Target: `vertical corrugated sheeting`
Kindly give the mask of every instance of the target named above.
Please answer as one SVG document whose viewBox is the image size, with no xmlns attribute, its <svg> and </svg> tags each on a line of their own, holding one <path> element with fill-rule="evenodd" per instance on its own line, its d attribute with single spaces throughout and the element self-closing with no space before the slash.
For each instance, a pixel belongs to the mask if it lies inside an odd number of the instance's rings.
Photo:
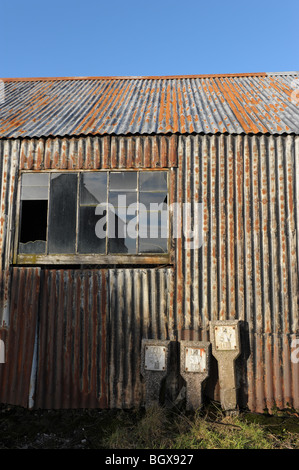
<svg viewBox="0 0 299 470">
<path fill-rule="evenodd" d="M 0 364 L 0 400 L 7 403 L 33 407 L 50 409 L 69 408 L 129 408 L 143 404 L 143 385 L 140 372 L 141 342 L 143 338 L 169 339 L 171 327 L 169 307 L 173 281 L 173 272 L 171 268 L 157 269 L 134 269 L 68 270 L 46 269 L 41 272 L 39 268 L 14 268 L 11 293 L 11 323 L 8 331 L 7 352 L 7 364 Z M 0 339 L 5 338 L 8 330 L 0 330 Z M 38 347 L 34 351 L 35 341 Z"/>
<path fill-rule="evenodd" d="M 0 327 L 8 324 L 9 319 L 7 310 L 8 306 L 9 272 L 9 267 L 11 260 L 11 250 L 13 238 L 9 235 L 13 230 L 15 215 L 16 199 L 17 193 L 16 189 L 17 187 L 16 182 L 18 173 L 19 161 L 19 141 L 0 140 Z"/>
<path fill-rule="evenodd" d="M 40 268 L 13 268 L 10 293 L 11 300 L 10 305 L 10 324 L 9 329 L 0 329 L 1 338 L 5 338 L 5 363 L 0 365 L 0 402 L 27 407 L 31 384 L 31 375 L 33 360 L 37 319 L 39 306 L 40 284 Z"/>
<path fill-rule="evenodd" d="M 20 153 L 20 168 L 26 170 L 53 170 L 57 169 L 62 170 L 84 170 L 118 168 L 160 168 L 175 167 L 177 164 L 177 135 L 159 137 L 155 136 L 113 137 L 110 136 L 102 137 L 71 138 L 26 139 L 22 141 Z"/>
<path fill-rule="evenodd" d="M 38 363 L 36 379 L 36 395 L 34 399 L 34 406 L 40 408 L 107 408 L 108 402 L 108 379 L 109 359 L 107 355 L 107 342 L 110 338 L 107 334 L 107 318 L 109 306 L 107 275 L 106 270 L 44 270 L 40 298 L 40 314 L 38 330 Z"/>
<path fill-rule="evenodd" d="M 109 270 L 110 301 L 109 332 L 109 373 L 110 407 L 123 408 L 132 407 L 143 402 L 143 386 L 140 373 L 141 367 L 140 361 L 141 355 L 141 342 L 143 338 L 169 340 L 173 335 L 173 326 L 170 314 L 170 306 L 173 289 L 173 272 L 172 268 L 150 269 L 135 269 L 119 269 Z"/>
<path fill-rule="evenodd" d="M 140 404 L 144 394 L 139 365 L 141 338 L 209 340 L 209 320 L 240 319 L 244 349 L 238 361 L 238 372 L 241 402 L 252 410 L 261 412 L 266 408 L 292 406 L 299 408 L 299 364 L 291 361 L 291 344 L 298 334 L 298 279 L 299 245 L 298 241 L 299 195 L 298 174 L 299 138 L 294 136 L 192 135 L 176 137 L 137 137 L 70 139 L 22 140 L 19 165 L 24 169 L 74 169 L 170 167 L 170 202 L 190 202 L 192 207 L 190 221 L 193 226 L 194 202 L 203 202 L 203 246 L 195 250 L 185 248 L 186 236 L 173 240 L 175 259 L 173 268 L 137 268 L 78 270 L 42 269 L 39 305 L 39 327 L 35 406 L 58 407 L 104 406 L 124 408 Z M 9 268 L 10 241 L 5 237 L 7 222 L 13 230 L 14 201 L 16 197 L 13 175 L 16 171 L 19 142 L 0 142 L 2 155 L 1 198 L 1 249 L 2 273 Z M 18 352 L 10 352 L 10 375 L 6 384 L 0 386 L 8 389 L 18 367 Z M 13 286 L 10 291 L 11 302 L 10 321 L 15 317 L 14 303 L 19 294 Z M 9 161 L 15 162 L 9 181 L 6 176 Z M 210 397 L 215 397 L 218 390 L 209 385 Z M 27 272 L 20 266 L 18 275 Z M 18 334 L 26 335 L 26 329 Z"/>
<path fill-rule="evenodd" d="M 37 384 L 35 406 L 41 408 L 108 408 L 129 408 L 140 405 L 143 399 L 143 387 L 140 374 L 141 338 L 169 338 L 168 314 L 169 296 L 172 273 L 171 269 L 124 269 L 102 270 L 45 270 L 41 298 Z"/>
<path fill-rule="evenodd" d="M 243 350 L 243 358 L 240 362 L 242 387 L 248 396 L 248 405 L 251 410 L 262 411 L 266 408 L 292 406 L 299 408 L 299 364 L 291 361 L 291 344 L 298 334 L 298 248 L 296 244 L 296 229 L 298 209 L 298 198 L 296 201 L 296 166 L 298 137 L 252 136 L 192 136 L 179 138 L 177 196 L 185 201 L 201 199 L 204 206 L 203 228 L 204 242 L 200 250 L 187 250 L 183 248 L 184 239 L 177 242 L 177 320 L 184 336 L 187 331 L 191 338 L 198 335 L 205 340 L 209 320 L 239 319 L 242 323 L 245 344 L 248 335 L 248 350 Z"/>
</svg>

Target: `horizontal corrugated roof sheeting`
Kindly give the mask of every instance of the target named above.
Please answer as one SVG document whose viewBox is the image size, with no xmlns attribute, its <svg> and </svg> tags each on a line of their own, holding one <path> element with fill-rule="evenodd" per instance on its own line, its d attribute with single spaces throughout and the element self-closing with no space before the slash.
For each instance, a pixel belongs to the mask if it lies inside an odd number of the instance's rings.
<svg viewBox="0 0 299 470">
<path fill-rule="evenodd" d="M 256 133 L 272 134 L 299 133 L 299 72 L 287 73 L 196 76 L 162 77 L 43 78 L 31 79 L 3 79 L 4 93 L 0 102 L 0 138 L 95 135 L 160 134 L 177 133 L 183 134 L 200 133 L 208 134 L 227 133 L 231 134 Z"/>
</svg>

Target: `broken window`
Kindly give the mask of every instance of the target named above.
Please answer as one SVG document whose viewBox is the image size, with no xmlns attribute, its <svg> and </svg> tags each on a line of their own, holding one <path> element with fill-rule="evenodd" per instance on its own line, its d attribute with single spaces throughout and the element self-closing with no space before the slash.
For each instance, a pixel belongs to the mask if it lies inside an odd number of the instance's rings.
<svg viewBox="0 0 299 470">
<path fill-rule="evenodd" d="M 168 195 L 167 170 L 147 171 L 130 171 L 61 172 L 23 173 L 21 181 L 20 228 L 18 250 L 19 254 L 53 255 L 58 254 L 70 255 L 109 254 L 151 254 L 168 252 L 168 216 L 167 199 Z"/>
<path fill-rule="evenodd" d="M 19 246 L 19 252 L 31 254 L 31 253 L 42 254 L 46 254 L 47 226 L 48 198 L 49 180 L 49 174 L 24 174 L 22 177 L 21 204 L 21 222 Z"/>
<path fill-rule="evenodd" d="M 108 249 L 109 253 L 119 253 L 136 254 L 137 252 L 136 248 L 137 228 L 136 226 L 131 229 L 132 223 L 137 217 L 137 191 L 138 187 L 137 182 L 137 172 L 117 172 L 113 173 L 110 173 L 109 186 L 109 201 L 108 224 L 108 238 L 109 242 Z"/>
</svg>

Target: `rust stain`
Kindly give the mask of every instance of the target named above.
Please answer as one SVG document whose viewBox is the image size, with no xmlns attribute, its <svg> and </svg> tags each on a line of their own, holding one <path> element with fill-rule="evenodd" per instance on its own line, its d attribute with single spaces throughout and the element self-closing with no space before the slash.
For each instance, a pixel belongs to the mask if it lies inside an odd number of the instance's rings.
<svg viewBox="0 0 299 470">
<path fill-rule="evenodd" d="M 178 84 L 178 109 L 180 120 L 180 132 L 185 134 L 186 130 L 185 117 L 183 107 L 183 95 L 181 89 L 181 85 L 179 81 Z"/>
<path fill-rule="evenodd" d="M 41 135 L 49 136 L 51 132 L 55 135 L 68 135 L 116 133 L 123 134 L 136 133 L 151 134 L 155 132 L 161 133 L 178 132 L 185 133 L 202 132 L 209 133 L 228 132 L 232 134 L 241 130 L 247 133 L 289 132 L 293 131 L 284 122 L 284 111 L 288 105 L 285 101 L 291 99 L 292 89 L 284 82 L 285 78 L 272 77 L 265 74 L 220 74 L 203 76 L 145 77 L 98 77 L 94 78 L 82 77 L 56 79 L 69 81 L 69 93 L 62 92 L 57 85 L 54 90 L 55 78 L 42 80 L 31 92 L 30 99 L 21 98 L 15 109 L 11 107 L 5 110 L 5 116 L 0 124 L 0 134 L 13 136 L 22 135 L 33 136 L 37 129 Z M 269 105 L 267 97 L 260 93 L 263 87 L 271 94 L 272 104 Z M 77 79 L 83 81 L 77 92 L 74 83 Z M 203 128 L 200 123 L 201 116 L 208 117 Z M 68 115 L 74 115 L 74 125 L 68 122 Z M 275 120 L 281 124 L 276 128 Z M 63 124 L 56 125 L 57 119 Z M 79 115 L 84 110 L 82 119 Z M 218 120 L 221 124 L 215 125 Z"/>
<path fill-rule="evenodd" d="M 187 200 L 200 199 L 204 202 L 203 226 L 204 242 L 197 259 L 191 251 L 184 252 L 182 239 L 173 243 L 176 256 L 174 262 L 170 321 L 161 305 L 165 299 L 161 284 L 154 284 L 156 272 L 148 270 L 137 296 L 133 297 L 133 270 L 123 270 L 117 278 L 117 297 L 130 291 L 130 307 L 125 311 L 125 301 L 117 324 L 129 329 L 135 320 L 135 306 L 144 301 L 140 310 L 149 308 L 149 297 L 155 309 L 155 300 L 159 298 L 159 312 L 153 313 L 155 334 L 162 335 L 167 331 L 175 337 L 188 328 L 193 339 L 197 334 L 208 335 L 206 325 L 199 333 L 196 322 L 203 325 L 212 317 L 219 318 L 234 317 L 245 318 L 249 326 L 251 353 L 247 361 L 249 405 L 251 409 L 262 410 L 264 404 L 294 402 L 298 399 L 290 389 L 296 378 L 294 368 L 290 363 L 288 343 L 293 326 L 297 292 L 296 245 L 292 237 L 295 222 L 294 167 L 294 136 L 285 137 L 217 136 L 170 136 L 98 137 L 78 140 L 74 149 L 66 139 L 47 139 L 43 141 L 21 141 L 20 158 L 25 166 L 57 161 L 63 168 L 70 152 L 83 168 L 89 168 L 92 162 L 100 159 L 99 152 L 103 152 L 101 163 L 133 167 L 148 165 L 165 167 L 179 164 L 179 168 L 171 170 L 171 199 Z M 117 392 L 110 388 L 111 400 L 123 405 L 140 398 L 140 385 L 130 362 L 114 363 L 106 347 L 114 333 L 114 347 L 121 347 L 122 359 L 126 360 L 125 343 L 132 355 L 140 336 L 128 337 L 127 344 L 116 330 L 109 330 L 109 289 L 106 269 L 92 271 L 45 269 L 43 289 L 38 288 L 37 278 L 32 270 L 30 275 L 21 266 L 14 275 L 12 321 L 17 311 L 24 312 L 26 304 L 33 314 L 35 300 L 41 294 L 43 335 L 48 327 L 52 336 L 57 331 L 57 343 L 41 335 L 45 359 L 50 375 L 45 374 L 45 363 L 40 367 L 38 379 L 46 388 L 40 391 L 41 403 L 53 406 L 51 382 L 56 373 L 62 374 L 61 386 L 54 401 L 56 407 L 62 400 L 70 406 L 108 406 L 108 399 L 104 392 L 109 386 L 109 371 L 115 364 L 123 380 L 118 384 Z M 28 330 L 24 331 L 18 326 L 18 336 L 15 341 L 19 348 L 2 391 L 4 398 L 16 392 L 8 390 L 17 374 L 24 367 L 26 378 L 30 370 L 24 351 Z M 14 176 L 7 173 L 11 154 L 11 150 L 4 152 L 1 200 L 1 232 L 5 222 L 6 210 L 5 201 L 12 202 Z M 71 365 L 62 368 L 51 359 L 66 350 L 66 363 L 68 364 L 72 338 L 75 352 L 80 351 L 80 340 L 84 351 L 83 376 L 77 367 L 71 380 Z M 96 388 L 94 351 L 100 324 L 102 341 L 98 346 L 101 369 L 97 372 L 103 394 L 95 398 L 87 394 Z M 194 294 L 194 279 L 197 275 L 200 297 L 199 301 Z M 26 398 L 26 388 L 20 391 L 19 385 L 17 402 Z M 144 320 L 145 327 L 140 335 L 149 332 L 150 317 Z M 77 336 L 73 338 L 71 331 L 71 318 L 74 319 Z M 64 342 L 62 330 L 57 330 L 58 324 L 64 324 L 67 334 Z M 126 387 L 132 378 L 134 385 L 134 396 Z M 18 325 L 23 325 L 24 318 L 20 316 Z M 1 249 L 6 243 L 0 238 Z M 92 155 L 97 144 L 97 156 Z M 157 288 L 154 295 L 150 286 Z M 93 370 L 88 373 L 89 363 Z M 6 296 L 12 292 L 6 289 Z M 130 312 L 130 319 L 124 314 Z"/>
<path fill-rule="evenodd" d="M 239 121 L 243 127 L 245 132 L 247 133 L 251 132 L 258 133 L 260 130 L 256 125 L 254 121 L 253 121 L 243 112 L 243 108 L 241 104 L 242 100 L 239 100 L 235 89 L 231 90 L 227 81 L 223 80 L 219 80 L 219 85 L 227 101 L 231 106 L 233 110 Z M 267 129 L 261 124 L 261 129 L 263 132 L 267 132 Z"/>
</svg>

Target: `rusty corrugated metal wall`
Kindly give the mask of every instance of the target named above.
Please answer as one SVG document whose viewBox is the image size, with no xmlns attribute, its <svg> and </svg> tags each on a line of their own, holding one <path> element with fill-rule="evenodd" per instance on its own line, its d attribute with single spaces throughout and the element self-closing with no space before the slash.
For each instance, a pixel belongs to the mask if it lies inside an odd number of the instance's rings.
<svg viewBox="0 0 299 470">
<path fill-rule="evenodd" d="M 34 360 L 34 350 L 36 334 L 39 303 L 40 281 L 40 268 L 13 268 L 12 273 L 10 296 L 11 300 L 10 305 L 10 325 L 8 330 L 4 328 L 0 329 L 0 334 L 5 342 L 5 363 L 0 365 L 0 386 L 1 402 L 27 407 L 31 390 L 31 373 Z"/>
<path fill-rule="evenodd" d="M 168 338 L 171 329 L 170 308 L 171 286 L 173 282 L 173 272 L 172 268 L 149 269 L 47 269 L 15 267 L 12 271 L 12 281 L 9 329 L 0 329 L 0 338 L 6 342 L 6 364 L 0 364 L 0 402 L 46 409 L 73 408 L 130 408 L 143 403 L 144 393 L 140 372 L 140 347 L 142 338 Z"/>
<path fill-rule="evenodd" d="M 183 329 L 197 331 L 199 325 L 203 340 L 208 340 L 208 320 L 237 319 L 242 320 L 244 345 L 248 343 L 239 362 L 241 368 L 239 377 L 243 392 L 243 398 L 251 410 L 262 411 L 275 405 L 282 408 L 288 405 L 299 407 L 299 365 L 291 361 L 291 344 L 298 334 L 298 217 L 298 161 L 298 137 L 252 136 L 221 136 L 207 137 L 180 137 L 178 151 L 178 191 L 184 193 L 184 200 L 195 199 L 202 200 L 204 207 L 204 240 L 202 249 L 197 252 L 186 252 L 178 243 L 177 250 L 177 289 L 184 294 L 178 300 L 177 318 L 181 320 Z"/>
<path fill-rule="evenodd" d="M 9 272 L 11 258 L 12 242 L 11 230 L 13 229 L 13 221 L 16 216 L 15 209 L 16 205 L 17 191 L 16 181 L 18 177 L 20 142 L 16 140 L 0 140 L 0 328 L 3 323 L 8 324 L 9 320 L 8 304 L 9 300 L 8 296 L 9 280 L 10 279 Z"/>
<path fill-rule="evenodd" d="M 9 327 L 0 332 L 9 344 L 9 376 L 2 372 L 0 400 L 23 404 L 27 393 L 34 387 L 33 399 L 36 407 L 136 407 L 143 401 L 143 388 L 139 367 L 141 341 L 143 337 L 174 340 L 187 339 L 209 340 L 209 321 L 219 319 L 240 319 L 243 344 L 242 356 L 238 359 L 239 402 L 253 411 L 289 406 L 299 407 L 299 364 L 291 361 L 291 344 L 299 333 L 298 318 L 298 181 L 299 136 L 195 135 L 194 136 L 100 137 L 11 141 L 0 141 L 1 165 L 1 296 L 2 318 Z M 173 266 L 158 268 L 72 269 L 14 268 L 12 277 L 10 263 L 13 232 L 18 169 L 27 169 L 170 168 L 170 202 L 203 202 L 203 246 L 197 250 L 184 249 L 185 237 L 174 240 L 175 260 Z M 13 333 L 26 320 L 25 304 L 18 293 L 20 313 L 15 309 L 16 276 L 26 281 L 38 306 L 37 350 L 24 369 L 26 387 L 17 393 L 9 390 L 18 373 L 19 341 Z M 206 391 L 212 399 L 218 397 L 216 366 L 212 377 Z M 178 388 L 174 374 L 169 384 L 174 396 Z M 22 341 L 27 341 L 28 329 L 21 328 Z M 41 280 L 31 281 L 33 274 Z M 6 307 L 10 295 L 10 310 Z"/>
</svg>

